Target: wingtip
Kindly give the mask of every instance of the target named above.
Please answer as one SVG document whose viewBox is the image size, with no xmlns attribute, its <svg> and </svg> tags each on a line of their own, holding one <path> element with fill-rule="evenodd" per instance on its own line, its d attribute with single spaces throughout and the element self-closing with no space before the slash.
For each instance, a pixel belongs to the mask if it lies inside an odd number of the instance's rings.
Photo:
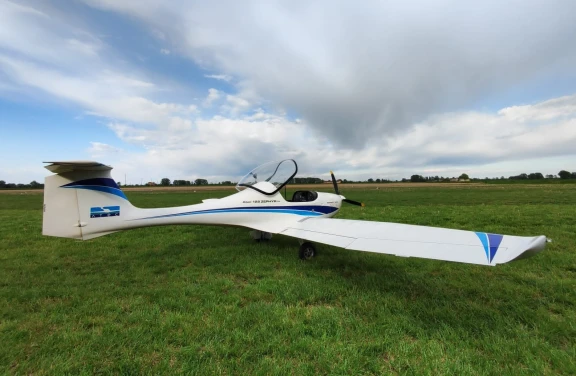
<svg viewBox="0 0 576 376">
<path fill-rule="evenodd" d="M 546 236 L 540 235 L 542 236 L 537 236 L 530 239 L 524 245 L 519 248 L 521 249 L 516 249 L 516 252 L 510 255 L 509 259 L 502 262 L 508 262 L 528 258 L 533 256 L 543 251 L 545 248 L 547 241 Z"/>
</svg>

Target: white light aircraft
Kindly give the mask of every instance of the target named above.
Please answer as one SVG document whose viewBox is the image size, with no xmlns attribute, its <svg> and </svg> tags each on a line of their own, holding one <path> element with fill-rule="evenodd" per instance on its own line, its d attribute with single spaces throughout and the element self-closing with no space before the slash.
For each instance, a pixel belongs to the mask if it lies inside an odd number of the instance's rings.
<svg viewBox="0 0 576 376">
<path fill-rule="evenodd" d="M 150 226 L 193 224 L 238 226 L 252 229 L 251 235 L 257 240 L 270 239 L 273 233 L 300 239 L 299 257 L 308 260 L 316 255 L 316 249 L 312 241 L 357 251 L 366 251 L 406 257 L 415 257 L 493 266 L 532 256 L 545 248 L 546 236 L 524 237 L 402 224 L 359 220 L 333 219 L 340 209 L 343 202 L 358 205 L 364 204 L 340 196 L 336 180 L 331 172 L 335 193 L 318 192 L 301 190 L 294 193 L 291 199 L 283 197 L 281 191 L 296 174 L 298 169 L 295 160 L 288 159 L 278 162 L 270 162 L 254 169 L 241 179 L 237 186 L 238 193 L 219 199 L 206 199 L 200 204 L 178 207 L 146 209 L 133 206 L 110 175 L 112 167 L 91 161 L 51 162 L 46 168 L 54 174 L 45 178 L 43 228 L 43 235 L 87 240 L 119 231 Z"/>
</svg>

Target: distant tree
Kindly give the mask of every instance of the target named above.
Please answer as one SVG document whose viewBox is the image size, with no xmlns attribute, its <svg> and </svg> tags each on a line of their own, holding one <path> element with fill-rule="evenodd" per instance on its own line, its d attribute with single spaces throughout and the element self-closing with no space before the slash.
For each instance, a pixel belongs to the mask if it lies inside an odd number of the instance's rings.
<svg viewBox="0 0 576 376">
<path fill-rule="evenodd" d="M 121 182 L 119 181 L 118 181 L 115 183 L 119 186 L 121 186 Z"/>
<path fill-rule="evenodd" d="M 469 175 L 465 173 L 462 173 L 459 178 L 461 180 L 469 180 Z"/>
<path fill-rule="evenodd" d="M 536 172 L 538 173 L 531 173 L 528 175 L 528 179 L 535 180 L 540 179 L 544 179 L 544 177 L 542 173 Z"/>
<path fill-rule="evenodd" d="M 419 175 L 412 175 L 410 179 L 411 182 L 424 182 L 426 181 L 423 176 Z"/>
<path fill-rule="evenodd" d="M 294 178 L 294 183 L 297 184 L 322 184 L 323 182 L 323 180 L 319 178 L 313 177 L 302 177 L 300 178 Z"/>
<path fill-rule="evenodd" d="M 524 180 L 528 179 L 528 175 L 526 173 L 522 173 L 522 174 L 515 176 L 510 176 L 509 179 L 512 180 Z"/>
<path fill-rule="evenodd" d="M 208 181 L 205 179 L 196 179 L 194 182 L 195 185 L 208 185 Z"/>
<path fill-rule="evenodd" d="M 161 185 L 164 186 L 169 186 L 171 182 L 170 179 L 166 178 L 162 178 L 161 181 Z"/>
<path fill-rule="evenodd" d="M 35 180 L 33 181 L 29 184 L 31 188 L 40 188 L 41 186 L 41 184 L 37 182 Z"/>
<path fill-rule="evenodd" d="M 571 175 L 571 177 L 572 179 L 576 179 L 576 172 L 572 172 Z"/>
<path fill-rule="evenodd" d="M 571 174 L 570 172 L 565 170 L 561 170 L 558 174 L 558 176 L 562 179 L 569 179 L 571 178 Z"/>
<path fill-rule="evenodd" d="M 0 180 L 0 188 L 4 188 L 6 186 L 6 182 L 4 180 Z"/>
<path fill-rule="evenodd" d="M 177 186 L 187 186 L 191 185 L 191 182 L 186 180 L 174 180 L 172 183 L 172 185 Z"/>
<path fill-rule="evenodd" d="M 372 178 L 370 178 L 366 181 L 369 183 L 374 183 L 374 179 Z"/>
</svg>

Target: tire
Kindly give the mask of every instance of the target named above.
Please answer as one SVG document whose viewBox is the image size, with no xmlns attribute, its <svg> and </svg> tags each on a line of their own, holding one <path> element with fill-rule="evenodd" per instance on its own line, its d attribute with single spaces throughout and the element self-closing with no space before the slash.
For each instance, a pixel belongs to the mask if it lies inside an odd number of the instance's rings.
<svg viewBox="0 0 576 376">
<path fill-rule="evenodd" d="M 316 249 L 314 245 L 310 242 L 305 242 L 300 246 L 299 251 L 299 258 L 303 260 L 309 260 L 315 257 L 316 255 Z"/>
</svg>

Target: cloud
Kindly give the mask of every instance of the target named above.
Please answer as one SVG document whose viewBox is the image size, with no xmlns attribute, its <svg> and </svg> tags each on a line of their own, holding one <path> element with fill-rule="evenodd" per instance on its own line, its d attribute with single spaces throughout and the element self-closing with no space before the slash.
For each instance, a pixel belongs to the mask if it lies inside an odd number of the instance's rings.
<svg viewBox="0 0 576 376">
<path fill-rule="evenodd" d="M 499 111 L 498 114 L 509 120 L 521 122 L 539 122 L 561 118 L 566 118 L 572 116 L 576 111 L 576 101 L 574 100 L 574 96 L 566 96 L 552 99 L 533 105 L 513 106 L 505 108 Z"/>
<path fill-rule="evenodd" d="M 381 136 L 374 139 L 373 145 L 357 151 L 341 148 L 311 134 L 307 124 L 260 110 L 252 114 L 235 117 L 216 116 L 209 119 L 196 119 L 192 131 L 185 131 L 178 134 L 120 124 L 111 124 L 110 128 L 124 141 L 147 147 L 147 152 L 124 157 L 122 161 L 133 160 L 146 165 L 146 170 L 186 178 L 209 177 L 215 181 L 237 178 L 254 166 L 272 160 L 288 158 L 296 159 L 303 175 L 325 176 L 330 169 L 337 171 L 339 177 L 354 178 L 383 177 L 397 179 L 415 174 L 454 176 L 464 171 L 475 177 L 516 174 L 522 172 L 505 162 L 538 159 L 530 164 L 518 164 L 545 173 L 556 173 L 562 166 L 545 167 L 549 159 L 576 154 L 576 108 L 550 120 L 542 121 L 548 112 L 556 113 L 576 104 L 576 95 L 522 107 L 531 116 L 518 119 L 507 118 L 508 109 L 492 112 L 454 112 L 431 116 L 412 127 L 410 131 L 392 138 Z M 490 164 L 492 172 L 486 168 Z"/>
<path fill-rule="evenodd" d="M 161 54 L 165 55 L 169 55 L 171 52 L 170 50 L 163 48 L 161 49 L 160 50 Z"/>
<path fill-rule="evenodd" d="M 434 116 L 414 126 L 411 131 L 390 141 L 384 150 L 392 155 L 396 155 L 393 165 L 410 167 L 425 166 L 472 166 L 505 161 L 527 159 L 537 157 L 542 158 L 566 155 L 575 155 L 576 151 L 573 147 L 576 137 L 576 95 L 517 108 L 505 108 L 494 114 L 474 112 L 450 113 Z"/>
<path fill-rule="evenodd" d="M 209 107 L 210 106 L 216 101 L 220 98 L 220 91 L 216 90 L 218 89 L 210 88 L 208 91 L 208 95 L 204 101 L 203 100 L 203 104 L 205 107 Z"/>
<path fill-rule="evenodd" d="M 57 14 L 8 1 L 0 2 L 0 51 L 26 57 L 37 62 L 41 61 L 46 64 L 56 65 L 76 72 L 85 70 L 86 66 L 84 62 L 88 60 L 98 60 L 98 54 L 103 48 L 103 43 L 99 38 L 76 25 L 73 19 L 67 19 L 65 23 L 60 21 Z"/>
<path fill-rule="evenodd" d="M 197 106 L 193 104 L 184 104 L 164 102 L 155 102 L 145 97 L 158 90 L 155 84 L 125 75 L 121 72 L 110 71 L 106 66 L 100 66 L 90 73 L 77 73 L 69 71 L 64 72 L 22 59 L 7 56 L 0 53 L 0 68 L 8 72 L 12 80 L 16 83 L 41 90 L 54 97 L 80 104 L 92 115 L 130 121 L 145 124 L 152 124 L 165 126 L 169 128 L 175 123 L 179 123 L 193 115 L 197 112 Z"/>
<path fill-rule="evenodd" d="M 226 104 L 222 106 L 222 110 L 228 113 L 232 116 L 236 116 L 240 113 L 245 112 L 252 107 L 252 104 L 246 99 L 236 95 L 232 95 L 228 94 L 226 97 Z"/>
<path fill-rule="evenodd" d="M 162 97 L 164 93 L 179 90 L 172 85 L 156 78 L 154 83 L 143 70 L 118 58 L 111 48 L 93 33 L 81 28 L 77 18 L 43 4 L 41 10 L 8 2 L 1 2 L 0 7 L 0 49 L 0 77 L 6 77 L 6 83 L 0 87 L 5 92 L 14 91 L 14 87 L 32 96 L 38 90 L 44 93 L 43 97 L 77 104 L 84 108 L 87 114 L 106 118 L 137 123 L 146 126 L 154 125 L 169 130 L 180 131 L 191 127 L 191 120 L 199 113 L 195 103 L 177 103 L 153 99 Z"/>
<path fill-rule="evenodd" d="M 299 115 L 317 132 L 343 147 L 361 147 L 375 135 L 397 135 L 434 113 L 471 107 L 481 99 L 537 79 L 550 81 L 568 76 L 575 80 L 576 50 L 571 47 L 576 37 L 576 2 L 524 2 L 520 3 L 488 1 L 471 5 L 458 1 L 408 3 L 400 1 L 351 3 L 340 1 L 319 1 L 304 5 L 299 3 L 220 1 L 218 7 L 209 2 L 118 2 L 110 0 L 90 0 L 87 4 L 139 18 L 151 29 L 161 29 L 181 45 L 183 53 L 202 66 L 227 72 L 237 77 L 254 92 Z"/>
<path fill-rule="evenodd" d="M 232 80 L 232 77 L 228 75 L 222 74 L 212 74 L 210 75 L 204 75 L 204 77 L 209 78 L 210 78 L 222 81 L 229 82 Z"/>
<path fill-rule="evenodd" d="M 113 154 L 118 154 L 124 150 L 104 143 L 96 142 L 90 142 L 91 146 L 88 149 L 89 154 L 94 158 L 103 157 L 107 157 Z"/>
</svg>

